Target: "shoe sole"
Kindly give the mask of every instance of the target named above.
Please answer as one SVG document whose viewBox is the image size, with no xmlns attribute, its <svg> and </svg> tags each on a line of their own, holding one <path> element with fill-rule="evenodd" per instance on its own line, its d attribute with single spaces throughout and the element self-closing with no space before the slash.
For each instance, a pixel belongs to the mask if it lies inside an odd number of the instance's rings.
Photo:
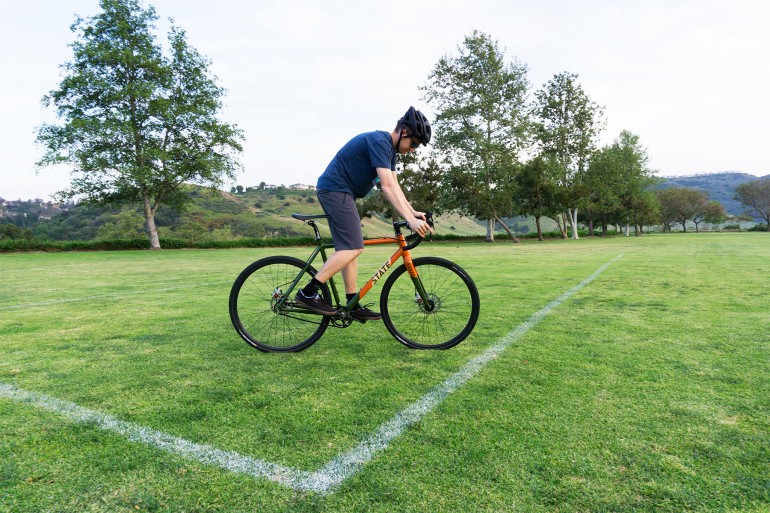
<svg viewBox="0 0 770 513">
<path fill-rule="evenodd" d="M 336 315 L 337 311 L 336 310 L 332 311 L 328 311 L 322 310 L 302 302 L 295 298 L 295 302 L 297 305 L 321 315 L 328 316 L 332 316 Z"/>
</svg>

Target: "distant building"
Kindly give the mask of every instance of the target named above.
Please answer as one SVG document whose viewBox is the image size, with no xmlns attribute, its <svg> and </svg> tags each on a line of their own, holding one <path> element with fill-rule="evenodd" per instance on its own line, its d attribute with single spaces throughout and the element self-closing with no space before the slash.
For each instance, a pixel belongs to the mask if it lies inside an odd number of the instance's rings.
<svg viewBox="0 0 770 513">
<path fill-rule="evenodd" d="M 297 190 L 315 190 L 315 186 L 311 185 L 296 183 L 298 184 L 293 184 L 289 186 L 290 189 Z"/>
</svg>

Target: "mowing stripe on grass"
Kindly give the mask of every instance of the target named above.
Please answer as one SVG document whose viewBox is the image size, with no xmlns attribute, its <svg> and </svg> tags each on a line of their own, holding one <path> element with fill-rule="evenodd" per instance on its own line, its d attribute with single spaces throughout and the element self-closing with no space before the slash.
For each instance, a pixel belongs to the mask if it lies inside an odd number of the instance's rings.
<svg viewBox="0 0 770 513">
<path fill-rule="evenodd" d="M 124 292 L 116 294 L 107 294 L 97 295 L 75 298 L 64 298 L 48 300 L 39 302 L 0 306 L 0 310 L 20 309 L 25 308 L 45 306 L 62 303 L 87 301 L 99 299 L 119 298 L 132 295 L 145 295 L 157 292 L 163 292 L 216 285 L 221 285 L 224 281 L 220 281 L 161 288 L 156 289 Z"/>
<path fill-rule="evenodd" d="M 205 464 L 217 466 L 230 471 L 268 479 L 292 487 L 294 482 L 304 478 L 306 473 L 276 464 L 251 458 L 232 451 L 225 451 L 206 445 L 199 444 L 139 425 L 121 420 L 114 417 L 85 408 L 72 403 L 21 389 L 12 385 L 0 383 L 0 397 L 35 406 L 59 414 L 72 421 L 79 423 L 92 424 L 101 429 L 121 435 L 131 441 L 153 446 L 169 453 L 198 461 Z"/>
<path fill-rule="evenodd" d="M 621 258 L 622 254 L 603 265 L 587 278 L 549 303 L 478 356 L 468 362 L 457 372 L 386 422 L 352 449 L 337 456 L 316 472 L 308 472 L 253 458 L 237 453 L 199 444 L 87 409 L 71 403 L 20 389 L 12 385 L 0 383 L 0 397 L 32 405 L 64 416 L 76 422 L 91 423 L 102 429 L 119 434 L 132 441 L 154 446 L 164 451 L 231 471 L 271 480 L 296 490 L 327 494 L 357 472 L 410 426 L 418 422 L 437 407 L 444 399 L 471 379 L 491 361 L 568 299 L 593 281 L 613 263 Z"/>
</svg>

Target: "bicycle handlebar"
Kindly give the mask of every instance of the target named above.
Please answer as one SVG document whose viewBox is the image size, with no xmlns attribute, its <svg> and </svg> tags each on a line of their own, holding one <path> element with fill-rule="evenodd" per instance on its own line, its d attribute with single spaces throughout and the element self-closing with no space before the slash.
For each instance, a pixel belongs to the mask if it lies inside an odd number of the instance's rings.
<svg viewBox="0 0 770 513">
<path fill-rule="evenodd" d="M 405 238 L 409 241 L 412 240 L 414 241 L 403 248 L 405 252 L 406 251 L 412 250 L 425 239 L 417 233 L 413 233 Z M 434 226 L 433 217 L 433 213 L 429 211 L 425 213 L 426 217 L 426 221 L 431 228 L 435 227 Z M 399 227 L 408 227 L 408 223 L 404 221 L 398 223 L 394 223 L 394 226 Z"/>
</svg>

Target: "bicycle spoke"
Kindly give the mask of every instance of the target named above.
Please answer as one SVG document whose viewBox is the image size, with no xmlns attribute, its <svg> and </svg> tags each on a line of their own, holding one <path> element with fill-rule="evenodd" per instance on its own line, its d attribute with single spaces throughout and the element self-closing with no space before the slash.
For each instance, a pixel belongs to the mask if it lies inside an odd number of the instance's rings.
<svg viewBox="0 0 770 513">
<path fill-rule="evenodd" d="M 478 317 L 479 311 L 478 293 L 472 281 L 459 267 L 443 259 L 428 257 L 414 260 L 423 288 L 426 292 L 428 300 L 433 303 L 432 309 L 426 306 L 417 295 L 414 283 L 404 268 L 399 268 L 387 281 L 382 294 L 381 305 L 386 326 L 397 339 L 410 347 L 423 348 L 444 348 L 453 346 L 463 340 L 471 331 Z"/>
<path fill-rule="evenodd" d="M 270 257 L 254 263 L 241 273 L 233 287 L 230 300 L 230 311 L 234 326 L 244 340 L 263 351 L 295 351 L 303 349 L 317 340 L 327 327 L 328 321 L 315 314 L 301 312 L 293 306 L 293 299 L 286 295 L 294 295 L 296 291 L 289 292 L 289 288 L 302 270 L 304 262 L 291 257 Z M 299 282 L 311 280 L 312 275 L 306 272 Z M 323 292 L 328 296 L 328 288 Z"/>
</svg>

